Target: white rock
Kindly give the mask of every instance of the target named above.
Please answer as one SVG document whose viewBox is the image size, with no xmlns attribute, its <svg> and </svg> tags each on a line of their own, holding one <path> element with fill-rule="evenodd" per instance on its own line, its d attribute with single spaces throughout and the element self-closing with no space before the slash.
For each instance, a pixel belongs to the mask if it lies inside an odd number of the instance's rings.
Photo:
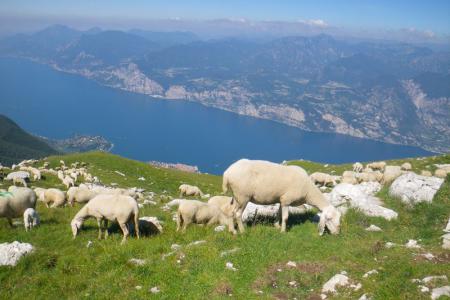
<svg viewBox="0 0 450 300">
<path fill-rule="evenodd" d="M 445 229 L 443 231 L 447 233 L 450 233 L 450 217 L 449 219 Z"/>
<path fill-rule="evenodd" d="M 142 288 L 143 287 L 139 285 L 134 288 L 137 290 L 141 290 Z"/>
<path fill-rule="evenodd" d="M 432 290 L 431 295 L 431 299 L 436 300 L 434 299 L 438 299 L 442 296 L 446 296 L 450 297 L 450 286 L 442 286 L 444 287 L 435 288 Z"/>
<path fill-rule="evenodd" d="M 396 244 L 391 242 L 387 242 L 385 245 L 386 248 L 391 248 L 395 246 L 396 246 Z"/>
<path fill-rule="evenodd" d="M 15 241 L 11 243 L 4 243 L 0 244 L 0 266 L 4 265 L 13 266 L 17 264 L 21 257 L 27 254 L 32 252 L 34 248 L 31 244 L 27 243 L 22 243 Z"/>
<path fill-rule="evenodd" d="M 172 244 L 171 246 L 171 250 L 176 251 L 181 249 L 181 245 L 177 244 Z"/>
<path fill-rule="evenodd" d="M 93 242 L 89 240 L 86 245 L 87 249 L 88 248 L 92 247 L 93 243 Z"/>
<path fill-rule="evenodd" d="M 443 240 L 442 248 L 450 250 L 450 233 L 447 233 L 442 236 Z"/>
<path fill-rule="evenodd" d="M 156 205 L 157 203 L 157 202 L 150 200 L 144 200 L 143 203 L 145 205 Z"/>
<path fill-rule="evenodd" d="M 431 253 L 424 253 L 419 255 L 427 259 L 427 260 L 431 260 L 430 261 L 434 259 L 436 257 Z"/>
<path fill-rule="evenodd" d="M 223 251 L 220 253 L 220 257 L 223 257 L 228 255 L 231 254 L 238 252 L 241 249 L 239 248 L 235 247 L 237 248 L 234 248 L 229 250 Z"/>
<path fill-rule="evenodd" d="M 419 290 L 424 293 L 429 292 L 429 288 L 425 286 L 421 285 L 417 286 L 421 289 Z"/>
<path fill-rule="evenodd" d="M 296 266 L 297 268 L 297 264 L 296 263 L 292 261 L 288 261 L 286 265 L 286 266 L 295 268 Z"/>
<path fill-rule="evenodd" d="M 214 228 L 215 233 L 216 232 L 221 232 L 225 230 L 226 228 L 226 226 L 224 225 L 220 225 Z"/>
<path fill-rule="evenodd" d="M 156 287 L 152 287 L 150 290 L 151 293 L 156 294 L 160 293 L 160 289 L 159 288 L 155 286 Z"/>
<path fill-rule="evenodd" d="M 295 281 L 290 281 L 288 282 L 289 286 L 293 287 L 297 287 L 298 283 Z"/>
<path fill-rule="evenodd" d="M 367 272 L 361 277 L 366 278 L 369 276 L 373 274 L 378 274 L 378 271 L 374 269 L 372 270 L 371 270 Z"/>
<path fill-rule="evenodd" d="M 350 284 L 349 279 L 346 275 L 342 274 L 337 274 L 335 275 L 323 285 L 322 289 L 322 293 L 336 293 L 336 287 L 341 286 L 347 286 Z"/>
<path fill-rule="evenodd" d="M 444 181 L 442 178 L 422 176 L 411 172 L 407 173 L 399 177 L 394 181 L 389 189 L 390 196 L 400 198 L 402 202 L 413 205 L 422 202 L 426 202 L 431 203 L 434 196 Z"/>
<path fill-rule="evenodd" d="M 142 266 L 145 265 L 147 261 L 144 259 L 142 259 L 132 258 L 127 261 L 130 263 L 138 266 Z"/>
<path fill-rule="evenodd" d="M 412 239 L 410 239 L 405 245 L 406 248 L 416 249 L 421 248 L 421 247 L 416 240 Z"/>
<path fill-rule="evenodd" d="M 329 194 L 324 194 L 330 202 L 344 214 L 347 210 L 348 207 L 356 208 L 368 216 L 378 217 L 382 217 L 388 220 L 391 220 L 397 218 L 398 214 L 393 210 L 383 207 L 381 200 L 373 195 L 381 189 L 381 185 L 377 182 L 366 182 L 356 185 L 345 183 L 341 183 L 335 186 Z"/>
<path fill-rule="evenodd" d="M 427 283 L 437 280 L 441 280 L 448 281 L 448 279 L 446 275 L 441 275 L 439 276 L 428 276 L 422 279 L 421 282 L 426 284 Z"/>
<path fill-rule="evenodd" d="M 204 240 L 197 240 L 199 241 L 195 241 L 188 244 L 187 247 L 195 246 L 200 245 L 206 243 L 206 241 Z"/>
<path fill-rule="evenodd" d="M 227 262 L 226 265 L 226 269 L 234 271 L 238 271 L 237 270 L 234 266 L 233 263 L 229 262 Z"/>
<path fill-rule="evenodd" d="M 375 225 L 372 224 L 364 230 L 372 232 L 379 232 L 383 230 L 379 227 Z"/>
<path fill-rule="evenodd" d="M 246 207 L 242 215 L 242 219 L 244 223 L 253 221 L 257 218 L 277 218 L 279 210 L 279 204 L 269 205 L 260 205 L 249 202 Z M 289 215 L 300 215 L 305 213 L 311 209 L 311 206 L 302 205 L 298 207 L 289 207 Z"/>
<path fill-rule="evenodd" d="M 369 300 L 372 298 L 368 296 L 367 295 L 367 294 L 363 294 L 358 300 Z"/>
<path fill-rule="evenodd" d="M 138 180 L 141 181 L 145 181 L 145 178 L 143 177 L 139 177 Z"/>
</svg>

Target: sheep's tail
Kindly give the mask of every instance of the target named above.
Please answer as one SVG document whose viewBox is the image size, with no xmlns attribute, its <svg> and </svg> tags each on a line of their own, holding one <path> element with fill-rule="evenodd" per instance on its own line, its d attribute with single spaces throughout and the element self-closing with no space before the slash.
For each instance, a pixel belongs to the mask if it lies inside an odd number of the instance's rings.
<svg viewBox="0 0 450 300">
<path fill-rule="evenodd" d="M 226 176 L 223 176 L 223 182 L 222 186 L 223 194 L 226 194 L 228 192 L 229 188 L 229 184 L 228 180 Z"/>
<path fill-rule="evenodd" d="M 178 209 L 177 212 L 177 221 L 176 219 L 177 225 L 177 229 L 175 230 L 179 231 L 181 228 L 182 223 L 183 225 L 183 220 L 181 212 Z"/>
</svg>

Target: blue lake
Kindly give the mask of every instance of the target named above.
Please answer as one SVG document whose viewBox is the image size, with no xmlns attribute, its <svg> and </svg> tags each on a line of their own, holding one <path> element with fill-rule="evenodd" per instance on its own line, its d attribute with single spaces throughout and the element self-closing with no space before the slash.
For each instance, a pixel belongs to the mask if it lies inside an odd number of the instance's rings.
<svg viewBox="0 0 450 300">
<path fill-rule="evenodd" d="M 430 155 L 432 153 L 416 147 L 394 145 L 336 134 L 307 132 L 271 121 L 242 116 L 193 103 L 178 101 L 155 100 L 147 96 L 125 92 L 102 86 L 82 77 L 56 71 L 47 66 L 20 59 L 0 58 L 0 113 L 10 117 L 26 130 L 34 134 L 55 138 L 64 138 L 77 134 L 100 135 L 115 143 L 112 152 L 126 157 L 143 161 L 154 160 L 168 162 L 179 162 L 197 166 L 204 172 L 219 174 L 231 163 L 239 158 L 263 159 L 279 162 L 292 159 L 304 159 L 327 163 L 338 163 Z"/>
</svg>

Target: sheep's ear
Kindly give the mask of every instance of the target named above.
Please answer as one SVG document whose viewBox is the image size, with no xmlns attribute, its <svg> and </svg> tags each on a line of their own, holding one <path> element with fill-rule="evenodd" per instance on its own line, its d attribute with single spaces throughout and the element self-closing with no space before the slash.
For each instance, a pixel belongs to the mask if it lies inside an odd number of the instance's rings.
<svg viewBox="0 0 450 300">
<path fill-rule="evenodd" d="M 326 218 L 325 213 L 322 212 L 318 226 L 319 234 L 320 235 L 322 236 L 324 234 L 326 223 Z"/>
<path fill-rule="evenodd" d="M 230 204 L 231 205 L 235 204 L 234 203 L 234 197 L 232 197 Z"/>
</svg>

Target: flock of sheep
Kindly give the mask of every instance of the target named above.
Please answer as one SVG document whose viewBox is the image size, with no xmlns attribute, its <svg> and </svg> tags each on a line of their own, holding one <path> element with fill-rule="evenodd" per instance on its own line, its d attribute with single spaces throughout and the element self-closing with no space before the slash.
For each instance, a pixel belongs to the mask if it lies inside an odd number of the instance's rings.
<svg viewBox="0 0 450 300">
<path fill-rule="evenodd" d="M 320 236 L 327 230 L 332 234 L 339 234 L 341 213 L 324 197 L 318 186 L 334 185 L 337 181 L 355 184 L 368 181 L 376 181 L 386 184 L 412 168 L 410 162 L 399 166 L 390 166 L 383 162 L 368 163 L 365 168 L 361 163 L 355 163 L 352 171 L 346 171 L 340 176 L 317 172 L 310 175 L 300 167 L 274 163 L 265 161 L 241 159 L 230 166 L 223 174 L 223 193 L 231 192 L 233 196 L 220 195 L 211 197 L 207 202 L 184 199 L 178 203 L 177 218 L 177 231 L 185 231 L 189 224 L 218 224 L 225 225 L 231 233 L 245 232 L 242 215 L 249 202 L 262 205 L 279 204 L 278 220 L 275 224 L 282 232 L 286 231 L 286 224 L 289 214 L 289 207 L 298 207 L 305 204 L 315 207 L 321 212 L 318 227 Z M 39 169 L 32 167 L 37 161 L 29 160 L 11 168 L 20 172 L 28 172 L 34 181 L 41 180 L 43 174 L 51 174 L 57 176 L 66 187 L 66 192 L 53 188 L 28 188 L 24 176 L 10 177 L 14 184 L 7 190 L 0 190 L 0 217 L 7 218 L 11 227 L 13 218 L 23 217 L 26 231 L 39 224 L 39 216 L 35 209 L 37 201 L 41 201 L 48 207 L 61 207 L 67 204 L 72 206 L 76 203 L 84 205 L 73 218 L 70 224 L 74 239 L 87 218 L 94 218 L 98 221 L 99 239 L 108 235 L 108 221 L 117 222 L 123 233 L 122 243 L 125 242 L 130 233 L 129 223 L 133 223 L 136 237 L 140 237 L 139 222 L 139 206 L 137 200 L 143 198 L 143 190 L 134 188 L 130 189 L 112 188 L 100 185 L 98 178 L 88 173 L 85 164 L 76 162 L 68 168 L 62 160 L 58 168 L 52 170 L 47 162 Z M 180 196 L 191 196 L 206 197 L 198 187 L 182 183 L 179 188 Z M 450 170 L 437 169 L 434 176 L 445 177 Z M 85 183 L 75 186 L 76 182 L 83 177 Z M 426 170 L 421 175 L 430 176 Z M 20 183 L 24 187 L 16 187 Z"/>
</svg>

